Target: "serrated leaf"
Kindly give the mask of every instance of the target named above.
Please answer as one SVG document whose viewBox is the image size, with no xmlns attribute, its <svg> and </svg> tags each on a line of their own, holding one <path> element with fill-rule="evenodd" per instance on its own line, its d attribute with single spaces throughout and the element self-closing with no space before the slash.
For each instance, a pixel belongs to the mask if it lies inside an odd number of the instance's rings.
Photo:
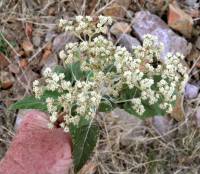
<svg viewBox="0 0 200 174">
<path fill-rule="evenodd" d="M 109 112 L 113 110 L 114 108 L 110 101 L 108 100 L 102 100 L 99 105 L 98 111 L 101 112 Z"/>
<path fill-rule="evenodd" d="M 59 73 L 64 73 L 65 77 L 64 79 L 67 81 L 71 81 L 71 77 L 72 79 L 71 75 L 71 71 L 69 67 L 65 68 L 62 66 L 57 66 L 54 68 L 54 72 Z"/>
<path fill-rule="evenodd" d="M 92 153 L 94 148 L 96 145 L 99 133 L 99 131 L 98 126 L 91 122 L 92 121 L 88 122 L 87 120 L 83 119 L 81 119 L 78 126 L 74 125 L 70 125 L 70 133 L 72 137 L 73 145 L 73 153 L 74 165 L 74 169 L 76 173 L 80 170 L 89 158 Z"/>
<path fill-rule="evenodd" d="M 25 98 L 19 101 L 18 101 L 10 106 L 9 110 L 24 109 L 37 109 L 43 111 L 47 111 L 47 107 L 45 102 L 42 100 L 37 99 L 33 96 L 28 96 L 30 97 L 25 97 Z"/>
<path fill-rule="evenodd" d="M 45 102 L 46 98 L 51 97 L 55 99 L 60 95 L 57 91 L 47 91 L 46 89 L 40 99 L 35 98 L 34 96 L 30 96 L 26 97 L 23 99 L 19 101 L 18 101 L 10 106 L 9 110 L 24 109 L 37 109 L 43 111 L 47 111 L 47 107 Z"/>
<path fill-rule="evenodd" d="M 71 77 L 71 81 L 78 80 L 79 80 L 85 76 L 85 73 L 81 70 L 80 63 L 81 62 L 76 62 L 76 63 L 68 65 L 67 69 L 68 67 L 70 69 Z"/>
<path fill-rule="evenodd" d="M 139 97 L 141 94 L 140 88 L 139 90 L 137 87 L 133 87 L 132 89 L 129 89 L 128 85 L 124 85 L 121 91 L 120 92 L 120 99 L 122 100 L 126 100 L 130 99 L 134 97 Z"/>
</svg>

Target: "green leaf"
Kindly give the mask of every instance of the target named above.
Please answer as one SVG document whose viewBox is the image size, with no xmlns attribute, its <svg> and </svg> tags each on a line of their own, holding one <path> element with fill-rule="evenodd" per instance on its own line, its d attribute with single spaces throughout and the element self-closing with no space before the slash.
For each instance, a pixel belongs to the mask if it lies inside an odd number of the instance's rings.
<svg viewBox="0 0 200 174">
<path fill-rule="evenodd" d="M 92 153 L 94 148 L 96 145 L 99 133 L 99 129 L 97 125 L 84 119 L 81 119 L 79 123 L 79 125 L 70 125 L 70 133 L 72 137 L 73 145 L 73 150 L 74 168 L 76 174 L 83 166 L 89 158 Z"/>
<path fill-rule="evenodd" d="M 159 106 L 159 103 L 156 103 L 152 105 L 148 105 L 150 104 L 146 101 L 142 101 L 142 103 L 145 109 L 145 112 L 141 115 L 138 114 L 132 107 L 133 104 L 131 102 L 127 102 L 123 104 L 122 108 L 129 113 L 133 115 L 138 117 L 139 118 L 143 119 L 151 117 L 158 115 L 164 116 L 166 113 L 166 111 L 161 109 Z"/>
<path fill-rule="evenodd" d="M 19 101 L 18 101 L 10 106 L 9 109 L 9 110 L 24 109 L 38 109 L 42 111 L 47 111 L 47 107 L 45 102 L 42 100 L 37 99 L 33 96 L 28 96 L 30 97 L 25 97 L 25 98 Z"/>
<path fill-rule="evenodd" d="M 81 70 L 80 63 L 81 62 L 78 62 L 68 65 L 67 69 L 68 68 L 69 68 L 71 75 L 71 81 L 79 80 L 85 76 L 85 73 Z"/>
<path fill-rule="evenodd" d="M 99 106 L 98 111 L 101 112 L 109 112 L 113 110 L 114 108 L 111 102 L 108 100 L 103 99 L 100 103 Z"/>
<path fill-rule="evenodd" d="M 59 98 L 57 97 L 61 95 L 58 91 L 53 91 L 45 90 L 42 96 L 41 95 L 41 100 L 44 100 L 45 102 L 46 98 L 50 97 L 54 99 L 55 99 Z"/>
<path fill-rule="evenodd" d="M 19 101 L 18 101 L 10 106 L 9 109 L 9 110 L 24 109 L 37 109 L 43 111 L 47 111 L 46 101 L 45 103 L 46 98 L 51 97 L 55 99 L 60 95 L 57 91 L 47 91 L 46 89 L 40 99 L 35 98 L 34 96 L 30 96 L 26 97 L 23 99 Z"/>
<path fill-rule="evenodd" d="M 134 97 L 139 97 L 141 94 L 140 88 L 139 90 L 137 87 L 133 87 L 131 90 L 128 86 L 129 85 L 124 85 L 121 91 L 120 92 L 120 99 L 122 100 L 126 100 L 130 99 Z"/>
<path fill-rule="evenodd" d="M 72 79 L 71 75 L 71 71 L 69 67 L 65 68 L 62 66 L 58 66 L 60 65 L 56 66 L 54 69 L 54 72 L 59 73 L 64 73 L 65 77 L 64 79 L 67 81 L 71 81 L 71 77 Z"/>
</svg>

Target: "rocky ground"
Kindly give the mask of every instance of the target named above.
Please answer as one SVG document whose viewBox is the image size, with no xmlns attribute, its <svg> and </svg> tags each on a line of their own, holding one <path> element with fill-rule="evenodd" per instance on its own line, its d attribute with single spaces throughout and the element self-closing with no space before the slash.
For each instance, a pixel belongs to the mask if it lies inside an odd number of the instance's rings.
<svg viewBox="0 0 200 174">
<path fill-rule="evenodd" d="M 164 43 L 165 47 L 162 56 L 163 59 L 168 52 L 181 52 L 185 57 L 184 63 L 188 66 L 188 71 L 190 78 L 186 86 L 184 97 L 179 99 L 173 113 L 164 117 L 157 116 L 152 119 L 142 121 L 129 115 L 118 109 L 106 115 L 98 114 L 97 119 L 101 127 L 101 138 L 95 151 L 95 156 L 88 162 L 81 174 L 91 173 L 106 174 L 114 173 L 127 174 L 131 173 L 138 174 L 144 173 L 151 174 L 169 174 L 173 173 L 180 174 L 200 174 L 200 110 L 199 103 L 200 75 L 199 71 L 200 67 L 200 4 L 199 0 L 125 0 L 94 0 L 86 1 L 76 0 L 72 1 L 66 0 L 35 0 L 31 1 L 27 0 L 2 0 L 0 3 L 0 158 L 3 157 L 15 132 L 14 125 L 19 123 L 20 117 L 24 115 L 24 110 L 17 113 L 11 113 L 6 110 L 12 103 L 32 93 L 32 81 L 39 78 L 46 67 L 54 67 L 60 63 L 58 56 L 58 52 L 63 48 L 66 43 L 76 40 L 76 38 L 68 33 L 61 33 L 57 26 L 59 19 L 73 17 L 80 14 L 95 15 L 103 14 L 113 16 L 114 22 L 106 36 L 115 43 L 124 46 L 130 51 L 132 46 L 138 45 L 142 43 L 142 36 L 146 34 L 151 34 L 155 35 Z"/>
</svg>

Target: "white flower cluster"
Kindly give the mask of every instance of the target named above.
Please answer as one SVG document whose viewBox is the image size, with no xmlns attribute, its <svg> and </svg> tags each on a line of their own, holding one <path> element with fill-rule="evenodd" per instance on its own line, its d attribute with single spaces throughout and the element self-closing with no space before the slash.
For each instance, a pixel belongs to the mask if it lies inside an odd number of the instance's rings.
<svg viewBox="0 0 200 174">
<path fill-rule="evenodd" d="M 101 86 L 103 84 L 106 89 L 106 95 L 118 97 L 123 85 L 127 85 L 131 89 L 135 87 L 141 91 L 141 97 L 131 99 L 133 104 L 133 108 L 140 116 L 145 110 L 142 104 L 142 100 L 152 105 L 158 103 L 158 107 L 171 112 L 172 108 L 172 102 L 176 100 L 176 91 L 179 91 L 183 89 L 183 85 L 180 85 L 180 82 L 184 84 L 187 79 L 186 68 L 182 65 L 181 60 L 183 58 L 180 54 L 172 55 L 168 55 L 165 63 L 161 62 L 160 55 L 163 48 L 163 44 L 158 42 L 157 36 L 149 35 L 145 35 L 143 42 L 143 46 L 138 46 L 134 48 L 132 54 L 127 51 L 125 47 L 116 46 L 110 41 L 100 35 L 88 41 L 83 41 L 80 43 L 67 44 L 65 50 L 60 52 L 60 57 L 64 60 L 65 64 L 74 63 L 72 62 L 80 61 L 82 70 L 90 70 L 96 73 L 93 80 Z M 102 26 L 111 20 L 101 16 L 99 18 L 100 22 L 97 24 L 97 28 Z M 78 17 L 81 19 L 75 22 L 81 23 L 82 19 L 84 21 L 86 19 Z M 105 70 L 108 65 L 111 67 L 110 70 L 105 72 Z M 111 70 L 114 67 L 116 68 L 116 73 Z M 156 77 L 161 77 L 161 79 L 156 80 Z"/>
<path fill-rule="evenodd" d="M 107 25 L 111 25 L 112 23 L 112 19 L 111 17 L 107 17 L 103 16 L 100 15 L 99 17 L 83 16 L 77 16 L 76 15 L 75 20 L 70 21 L 62 19 L 60 20 L 59 27 L 64 29 L 65 31 L 69 31 L 74 33 L 77 35 L 81 34 L 81 33 L 89 35 L 93 35 L 99 33 L 106 33 L 107 29 Z"/>
<path fill-rule="evenodd" d="M 95 91 L 96 87 L 94 82 L 84 81 L 76 81 L 75 85 L 74 85 L 69 81 L 64 80 L 65 76 L 62 72 L 58 74 L 56 73 L 51 71 L 51 69 L 47 68 L 44 73 L 45 81 L 45 86 L 40 85 L 39 89 L 40 89 L 38 94 L 37 92 L 38 90 L 34 90 L 36 98 L 40 98 L 45 90 L 52 91 L 57 91 L 61 94 L 56 99 L 52 97 L 48 97 L 46 100 L 47 107 L 48 111 L 50 114 L 50 118 L 51 124 L 50 122 L 49 127 L 53 127 L 52 125 L 57 121 L 59 117 L 59 113 L 58 112 L 59 108 L 62 108 L 63 115 L 62 116 L 64 120 L 60 125 L 60 126 L 64 128 L 65 131 L 68 131 L 68 127 L 70 123 L 77 124 L 79 121 L 81 116 L 84 116 L 84 118 L 90 120 L 88 119 L 94 118 L 95 114 L 100 102 L 101 98 L 101 96 L 98 91 Z M 36 81 L 33 83 L 39 85 L 39 81 Z M 72 114 L 73 111 L 76 114 Z"/>
<path fill-rule="evenodd" d="M 92 75 L 89 79 L 75 80 L 75 82 L 66 81 L 63 73 L 58 74 L 48 69 L 44 72 L 45 85 L 39 85 L 39 81 L 35 81 L 33 85 L 35 96 L 39 98 L 43 93 L 44 90 L 54 91 L 58 91 L 60 95 L 58 98 L 48 98 L 46 100 L 48 111 L 51 115 L 50 120 L 53 125 L 59 118 L 59 114 L 62 110 L 62 114 L 63 120 L 60 125 L 67 132 L 69 123 L 77 124 L 79 121 L 81 116 L 90 119 L 94 117 L 101 100 L 105 95 L 110 97 L 115 104 L 119 103 L 130 102 L 134 111 L 139 115 L 143 115 L 146 110 L 146 106 L 156 105 L 167 112 L 171 112 L 173 107 L 172 103 L 176 100 L 177 96 L 182 92 L 187 78 L 186 68 L 181 63 L 183 56 L 178 53 L 174 55 L 170 54 L 167 56 L 166 63 L 161 61 L 160 56 L 163 46 L 161 43 L 159 43 L 156 37 L 151 35 L 145 35 L 143 42 L 143 46 L 134 47 L 132 53 L 128 52 L 126 47 L 116 46 L 110 41 L 101 35 L 97 35 L 95 34 L 104 32 L 106 25 L 110 25 L 112 21 L 110 17 L 100 16 L 96 18 L 87 16 L 77 16 L 75 20 L 72 21 L 60 20 L 60 27 L 67 31 L 72 31 L 80 40 L 80 42 L 72 43 L 68 43 L 65 47 L 59 54 L 63 62 L 64 66 L 79 62 L 81 66 L 82 71 L 92 72 Z M 133 89 L 138 94 L 127 100 L 123 100 L 120 98 L 122 89 L 126 86 L 131 90 Z M 85 36 L 84 34 L 88 35 L 87 40 L 84 40 Z"/>
</svg>

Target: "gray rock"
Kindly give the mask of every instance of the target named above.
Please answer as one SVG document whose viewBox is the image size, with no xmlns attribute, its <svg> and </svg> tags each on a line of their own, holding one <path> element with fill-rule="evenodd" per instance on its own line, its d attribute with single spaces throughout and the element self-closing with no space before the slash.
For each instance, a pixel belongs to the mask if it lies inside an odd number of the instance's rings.
<svg viewBox="0 0 200 174">
<path fill-rule="evenodd" d="M 162 136 L 166 134 L 171 128 L 172 130 L 172 119 L 168 118 L 170 117 L 164 116 L 165 117 L 161 116 L 155 116 L 154 118 L 153 116 L 152 123 L 153 125 L 158 134 L 162 135 Z"/>
<path fill-rule="evenodd" d="M 41 37 L 39 36 L 34 36 L 32 39 L 33 45 L 37 47 L 39 47 L 41 43 Z"/>
<path fill-rule="evenodd" d="M 131 27 L 128 23 L 124 22 L 117 22 L 115 23 L 114 23 L 110 29 L 110 32 L 116 36 L 120 36 L 118 35 L 125 33 L 130 33 L 131 31 Z"/>
<path fill-rule="evenodd" d="M 65 45 L 70 42 L 76 42 L 77 40 L 74 35 L 73 35 L 69 33 L 62 33 L 58 35 L 57 35 L 53 41 L 53 51 L 57 52 L 61 50 L 63 48 L 64 48 Z"/>
<path fill-rule="evenodd" d="M 130 52 L 132 52 L 132 47 L 137 46 L 141 45 L 140 44 L 140 42 L 135 38 L 127 34 L 121 34 L 118 38 L 118 43 L 122 46 L 126 47 L 126 49 Z"/>
<path fill-rule="evenodd" d="M 199 89 L 197 86 L 193 85 L 188 83 L 187 85 L 186 83 L 185 90 L 185 97 L 188 99 L 192 99 L 197 97 Z"/>
<path fill-rule="evenodd" d="M 191 48 L 191 44 L 188 44 L 188 43 L 184 38 L 179 36 L 169 28 L 165 22 L 159 17 L 147 11 L 139 11 L 141 12 L 137 12 L 134 19 L 132 27 L 134 31 L 141 41 L 143 40 L 143 36 L 146 34 L 151 34 L 157 36 L 160 42 L 161 41 L 164 45 L 164 50 L 161 55 L 162 58 L 165 59 L 164 58 L 168 52 L 173 52 L 171 53 L 179 52 L 186 56 L 190 53 Z"/>
<path fill-rule="evenodd" d="M 132 115 L 131 115 L 125 111 L 121 109 L 117 108 L 112 111 L 112 117 L 115 118 L 116 122 L 115 123 L 121 127 L 123 131 L 120 135 L 120 141 L 122 145 L 126 146 L 130 145 L 133 141 L 142 141 L 144 138 L 144 124 L 142 120 Z"/>
</svg>

